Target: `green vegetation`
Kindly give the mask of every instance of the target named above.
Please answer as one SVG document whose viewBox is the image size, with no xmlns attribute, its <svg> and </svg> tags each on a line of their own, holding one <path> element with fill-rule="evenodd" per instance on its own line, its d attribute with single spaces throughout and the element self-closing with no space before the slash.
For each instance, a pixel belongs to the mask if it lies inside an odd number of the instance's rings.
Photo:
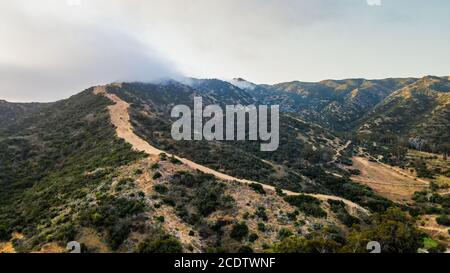
<svg viewBox="0 0 450 273">
<path fill-rule="evenodd" d="M 6 226 L 4 225 L 0 225 L 0 242 L 3 241 L 8 241 L 10 238 L 10 233 Z"/>
<path fill-rule="evenodd" d="M 341 252 L 368 253 L 366 247 L 368 242 L 373 241 L 377 241 L 381 243 L 382 249 L 382 253 L 416 253 L 419 248 L 423 246 L 423 235 L 414 227 L 414 219 L 404 212 L 397 209 L 389 209 L 381 214 L 375 214 L 372 218 L 371 224 L 366 227 L 359 227 L 355 229 L 345 238 L 340 235 L 338 230 L 330 227 L 327 227 L 320 231 L 312 234 L 308 238 L 292 236 L 284 238 L 281 242 L 273 245 L 267 252 L 282 253 L 336 253 Z"/>
<path fill-rule="evenodd" d="M 383 253 L 416 253 L 418 249 L 423 246 L 423 234 L 415 226 L 415 220 L 406 213 L 398 209 L 389 209 L 384 213 L 373 215 L 371 225 L 360 230 L 361 231 L 356 230 L 350 233 L 347 240 L 347 244 L 344 249 L 351 252 L 365 252 L 365 248 L 368 242 L 373 241 L 377 241 L 381 243 Z"/>
<path fill-rule="evenodd" d="M 423 245 L 425 249 L 430 249 L 437 248 L 439 244 L 435 241 L 428 237 L 427 237 L 423 239 Z"/>
<path fill-rule="evenodd" d="M 276 187 L 276 193 L 277 195 L 282 197 L 286 196 L 286 195 L 282 189 L 278 187 Z"/>
<path fill-rule="evenodd" d="M 437 216 L 436 221 L 439 225 L 450 226 L 450 217 L 447 215 L 443 215 L 438 217 Z"/>
<path fill-rule="evenodd" d="M 175 164 L 180 164 L 183 163 L 179 160 L 173 155 L 170 157 L 170 163 Z"/>
<path fill-rule="evenodd" d="M 19 246 L 24 252 L 34 249 L 49 241 L 60 240 L 65 244 L 66 236 L 61 236 L 59 230 L 62 225 L 68 230 L 77 230 L 73 212 L 80 210 L 74 204 L 87 204 L 86 194 L 95 190 L 101 184 L 110 184 L 115 169 L 144 156 L 132 151 L 129 145 L 116 138 L 114 128 L 110 125 L 109 115 L 106 108 L 110 103 L 108 99 L 92 95 L 90 89 L 69 99 L 47 105 L 40 110 L 40 114 L 27 117 L 1 130 L 0 137 L 0 204 L 0 221 L 8 232 L 21 231 L 26 237 Z M 64 211 L 73 211 L 61 219 L 59 216 L 64 215 Z M 111 231 L 111 238 L 115 236 Z"/>
<path fill-rule="evenodd" d="M 259 219 L 266 222 L 269 220 L 267 215 L 266 210 L 264 207 L 258 207 L 255 212 L 255 216 Z"/>
<path fill-rule="evenodd" d="M 252 243 L 259 239 L 259 236 L 255 233 L 251 233 L 249 236 L 248 240 Z"/>
<path fill-rule="evenodd" d="M 258 230 L 262 232 L 265 232 L 266 230 L 266 225 L 264 223 L 260 222 L 258 224 Z"/>
<path fill-rule="evenodd" d="M 158 185 L 160 184 L 156 185 L 153 187 L 154 191 L 155 191 L 163 195 L 167 193 L 169 190 L 166 186 L 162 185 Z"/>
<path fill-rule="evenodd" d="M 162 177 L 162 174 L 159 172 L 158 172 L 154 173 L 155 174 L 151 177 L 155 180 L 158 179 Z"/>
<path fill-rule="evenodd" d="M 291 205 L 296 207 L 302 212 L 309 216 L 318 217 L 326 217 L 327 213 L 320 207 L 321 203 L 320 200 L 317 199 L 311 196 L 303 195 L 299 195 L 297 196 L 289 196 L 285 197 L 285 200 Z"/>
<path fill-rule="evenodd" d="M 253 189 L 256 192 L 260 194 L 265 195 L 266 193 L 266 192 L 261 184 L 253 183 L 248 186 Z"/>
<path fill-rule="evenodd" d="M 79 221 L 82 226 L 91 227 L 95 228 L 98 232 L 104 232 L 107 234 L 106 239 L 112 249 L 117 249 L 126 238 L 130 232 L 131 226 L 130 218 L 144 211 L 146 205 L 140 200 L 131 200 L 123 198 L 119 198 L 112 196 L 106 196 L 98 200 L 98 204 L 94 206 L 91 206 L 82 211 L 79 216 Z"/>
<path fill-rule="evenodd" d="M 278 236 L 280 240 L 284 240 L 284 239 L 289 237 L 293 235 L 292 231 L 288 229 L 284 228 L 283 228 L 279 230 Z"/>
<path fill-rule="evenodd" d="M 241 222 L 243 223 L 238 223 L 234 225 L 231 231 L 230 236 L 233 239 L 237 241 L 241 241 L 247 237 L 249 233 L 249 229 L 245 222 Z"/>
<path fill-rule="evenodd" d="M 348 213 L 345 203 L 343 201 L 333 200 L 329 199 L 328 202 L 330 204 L 331 210 L 335 213 L 337 217 L 342 223 L 348 227 L 352 227 L 355 224 L 359 224 L 360 222 L 358 218 L 354 217 Z"/>
<path fill-rule="evenodd" d="M 245 91 L 219 80 L 197 81 L 194 88 L 173 82 L 162 84 L 126 84 L 109 87 L 109 91 L 129 102 L 131 120 L 136 133 L 151 144 L 168 152 L 159 156 L 162 162 L 181 164 L 176 155 L 236 177 L 257 181 L 275 186 L 277 195 L 283 197 L 296 210 L 279 213 L 280 222 L 287 221 L 294 224 L 305 237 L 297 237 L 289 229 L 263 224 L 269 220 L 265 205 L 242 215 L 248 221 L 258 221 L 258 232 L 268 233 L 278 229 L 280 242 L 266 248 L 271 252 L 366 252 L 366 242 L 376 240 L 381 242 L 384 252 L 414 252 L 422 246 L 432 252 L 441 252 L 443 246 L 415 229 L 415 219 L 395 207 L 400 207 L 413 215 L 441 215 L 435 220 L 439 225 L 449 226 L 450 197 L 442 192 L 450 187 L 448 161 L 450 128 L 448 122 L 449 81 L 443 78 L 427 77 L 423 79 L 394 79 L 371 81 L 361 79 L 312 83 L 293 82 L 270 86 L 258 86 L 253 90 Z M 177 215 L 191 227 L 204 243 L 206 250 L 253 253 L 251 246 L 242 244 L 259 240 L 258 234 L 250 230 L 246 223 L 234 223 L 221 215 L 240 215 L 233 198 L 225 193 L 225 186 L 209 174 L 182 172 L 172 174 L 160 171 L 160 162 L 150 166 L 154 179 L 159 181 L 150 200 L 136 188 L 134 179 L 145 171 L 134 167 L 122 178 L 122 167 L 143 157 L 122 140 L 117 138 L 106 107 L 112 103 L 103 96 L 94 96 L 91 89 L 69 99 L 50 104 L 12 104 L 0 102 L 0 241 L 10 240 L 13 232 L 23 233 L 25 238 L 13 241 L 17 250 L 26 252 L 38 249 L 50 241 L 63 244 L 78 237 L 86 228 L 94 229 L 113 251 L 129 245 L 128 237 L 131 232 L 145 233 L 149 237 L 135 250 L 146 253 L 183 252 L 183 246 L 172 236 L 150 234 L 146 225 L 141 222 L 146 216 L 159 228 L 166 219 L 157 214 L 162 205 L 172 206 Z M 173 104 L 191 105 L 193 94 L 204 95 L 205 103 L 240 103 L 244 105 L 260 102 L 283 105 L 280 121 L 280 146 L 276 153 L 260 152 L 260 142 L 196 141 L 173 141 L 170 132 L 171 119 L 168 113 Z M 346 171 L 341 165 L 351 165 L 351 157 L 361 149 L 375 158 L 432 181 L 429 189 L 414 194 L 414 205 L 397 205 L 375 194 L 370 188 L 353 182 L 349 176 L 358 174 L 358 170 Z M 282 189 L 307 193 L 318 193 L 340 196 L 370 209 L 374 213 L 370 219 L 358 219 L 350 214 L 345 202 L 332 200 L 325 204 L 310 195 L 286 196 Z M 308 222 L 312 218 L 325 218 L 328 214 L 321 208 L 329 206 L 333 217 L 327 219 L 329 226 Z M 249 187 L 266 199 L 268 194 L 261 184 L 253 183 Z M 353 141 L 346 149 L 340 150 L 348 139 Z M 336 217 L 344 226 L 330 223 Z M 301 213 L 311 218 L 299 221 Z M 147 211 L 146 201 L 154 204 Z M 194 246 L 184 246 L 190 252 Z M 214 213 L 214 220 L 208 219 Z"/>
<path fill-rule="evenodd" d="M 180 242 L 175 238 L 171 236 L 164 235 L 157 238 L 149 238 L 145 240 L 138 245 L 137 252 L 140 253 L 144 253 L 148 254 L 153 253 L 183 253 L 183 248 Z"/>
<path fill-rule="evenodd" d="M 253 249 L 249 246 L 243 246 L 239 248 L 238 253 L 254 253 Z"/>
</svg>

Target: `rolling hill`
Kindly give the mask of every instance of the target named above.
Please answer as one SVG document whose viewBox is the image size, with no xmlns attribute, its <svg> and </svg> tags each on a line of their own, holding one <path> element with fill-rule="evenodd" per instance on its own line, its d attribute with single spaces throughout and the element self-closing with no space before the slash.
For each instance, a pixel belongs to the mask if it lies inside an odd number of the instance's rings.
<svg viewBox="0 0 450 273">
<path fill-rule="evenodd" d="M 415 252 L 421 246 L 425 235 L 418 231 L 416 219 L 409 215 L 441 219 L 433 214 L 448 215 L 449 203 L 444 189 L 426 184 L 421 192 L 408 192 L 409 204 L 404 204 L 381 197 L 377 190 L 358 182 L 355 176 L 363 182 L 369 172 L 361 171 L 352 166 L 352 158 L 357 154 L 373 161 L 370 172 L 377 173 L 378 155 L 397 154 L 404 149 L 413 148 L 445 153 L 448 146 L 449 82 L 446 78 L 426 77 L 422 79 L 350 80 L 329 80 L 316 83 L 291 82 L 274 85 L 257 85 L 238 78 L 230 82 L 213 79 L 187 79 L 181 82 L 172 80 L 156 83 L 118 83 L 88 89 L 65 100 L 47 104 L 16 104 L 0 101 L 0 251 L 36 252 L 65 252 L 66 242 L 73 240 L 80 242 L 85 252 L 365 252 L 365 243 L 372 240 L 384 240 L 385 252 Z M 170 113 L 173 106 L 181 104 L 192 106 L 195 96 L 201 96 L 205 104 L 281 104 L 280 147 L 275 153 L 260 152 L 258 141 L 174 141 L 170 135 L 172 120 Z M 444 176 L 445 160 L 443 156 L 440 173 Z M 385 230 L 399 231 L 386 237 Z M 405 153 L 403 161 L 409 160 Z"/>
</svg>

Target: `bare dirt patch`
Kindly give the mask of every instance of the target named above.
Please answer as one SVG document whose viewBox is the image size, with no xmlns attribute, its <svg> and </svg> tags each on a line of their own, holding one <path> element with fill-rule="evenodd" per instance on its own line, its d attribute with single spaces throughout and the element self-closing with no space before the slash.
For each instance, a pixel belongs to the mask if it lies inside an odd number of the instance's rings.
<svg viewBox="0 0 450 273">
<path fill-rule="evenodd" d="M 382 196 L 395 202 L 404 203 L 408 203 L 412 201 L 412 197 L 415 192 L 428 188 L 428 182 L 405 173 L 390 166 L 376 162 L 372 162 L 363 157 L 354 157 L 353 159 L 354 167 L 361 171 L 360 175 L 352 177 L 353 181 L 366 185 Z"/>
</svg>

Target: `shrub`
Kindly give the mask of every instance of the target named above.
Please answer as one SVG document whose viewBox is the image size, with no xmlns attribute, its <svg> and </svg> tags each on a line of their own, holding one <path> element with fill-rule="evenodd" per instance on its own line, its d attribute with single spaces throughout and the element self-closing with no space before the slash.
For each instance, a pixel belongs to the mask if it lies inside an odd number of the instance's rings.
<svg viewBox="0 0 450 273">
<path fill-rule="evenodd" d="M 162 161 L 166 161 L 167 159 L 167 154 L 163 153 L 161 153 L 160 156 L 160 160 Z"/>
<path fill-rule="evenodd" d="M 157 172 L 153 175 L 153 179 L 156 179 L 154 180 L 161 178 L 162 176 L 163 175 L 159 172 Z"/>
<path fill-rule="evenodd" d="M 126 221 L 118 224 L 108 229 L 107 233 L 106 240 L 109 246 L 114 250 L 116 250 L 123 242 L 128 236 L 130 232 L 130 222 Z"/>
<path fill-rule="evenodd" d="M 284 239 L 289 237 L 293 235 L 293 234 L 289 229 L 283 228 L 279 230 L 279 234 L 278 235 L 280 240 L 284 240 Z"/>
<path fill-rule="evenodd" d="M 173 155 L 172 155 L 170 159 L 170 162 L 173 164 L 181 164 L 182 162 Z"/>
<path fill-rule="evenodd" d="M 320 207 L 321 201 L 311 196 L 303 195 L 299 195 L 297 196 L 289 196 L 285 197 L 285 201 L 294 206 L 307 215 L 315 217 L 320 217 L 320 218 L 328 216 L 327 215 L 327 213 L 321 208 Z"/>
<path fill-rule="evenodd" d="M 151 169 L 154 170 L 156 170 L 160 168 L 160 164 L 159 163 L 155 163 L 151 165 Z"/>
<path fill-rule="evenodd" d="M 288 213 L 287 212 L 287 217 L 290 219 L 288 220 L 295 221 L 297 220 L 297 215 L 298 217 L 299 213 L 296 209 L 295 211 Z"/>
<path fill-rule="evenodd" d="M 342 223 L 348 227 L 352 227 L 354 224 L 358 224 L 360 223 L 359 219 L 351 215 L 346 211 L 345 212 L 341 212 L 337 214 L 337 217 Z"/>
<path fill-rule="evenodd" d="M 446 215 L 441 215 L 443 216 L 440 216 L 436 218 L 436 222 L 440 225 L 446 226 L 450 226 L 450 217 Z"/>
<path fill-rule="evenodd" d="M 159 216 L 155 218 L 157 219 L 156 220 L 162 223 L 165 222 L 165 217 L 163 216 Z"/>
<path fill-rule="evenodd" d="M 372 224 L 368 227 L 364 227 L 360 230 L 355 230 L 351 232 L 347 238 L 347 242 L 344 251 L 367 253 L 366 246 L 369 241 L 377 241 L 382 243 L 382 253 L 416 253 L 419 247 L 423 247 L 423 233 L 416 228 L 416 222 L 414 218 L 397 208 L 391 208 L 383 213 L 377 213 L 373 215 L 371 220 Z"/>
<path fill-rule="evenodd" d="M 266 225 L 264 223 L 260 222 L 258 224 L 258 230 L 262 232 L 265 232 L 266 230 Z"/>
<path fill-rule="evenodd" d="M 260 194 L 265 195 L 266 193 L 266 192 L 261 184 L 253 183 L 249 185 L 250 187 L 251 188 L 256 192 Z"/>
<path fill-rule="evenodd" d="M 73 224 L 69 223 L 70 224 L 66 224 L 60 227 L 56 235 L 55 236 L 56 240 L 66 243 L 74 240 L 77 234 L 77 230 Z"/>
<path fill-rule="evenodd" d="M 342 223 L 348 227 L 354 226 L 352 225 L 354 224 L 359 224 L 359 219 L 349 214 L 346 208 L 346 206 L 344 202 L 340 200 L 335 200 L 329 199 L 328 202 L 330 204 L 331 210 L 335 213 L 337 217 Z"/>
<path fill-rule="evenodd" d="M 151 238 L 145 240 L 138 245 L 138 247 L 137 251 L 140 253 L 182 253 L 183 249 L 181 243 L 175 238 L 171 236 L 165 236 L 163 237 L 155 240 Z"/>
<path fill-rule="evenodd" d="M 281 197 L 285 197 L 286 195 L 281 188 L 277 187 L 276 188 L 276 194 Z"/>
<path fill-rule="evenodd" d="M 4 225 L 0 225 L 0 241 L 8 241 L 10 239 L 10 235 L 6 226 Z"/>
<path fill-rule="evenodd" d="M 156 185 L 153 187 L 154 191 L 155 191 L 161 194 L 166 194 L 168 192 L 168 188 L 166 186 L 162 185 Z"/>
<path fill-rule="evenodd" d="M 83 226 L 90 226 L 94 228 L 98 231 L 106 231 L 107 236 L 106 240 L 112 249 L 116 249 L 128 235 L 130 230 L 129 222 L 125 219 L 138 214 L 144 211 L 146 205 L 140 200 L 131 200 L 124 198 L 117 198 L 113 196 L 105 196 L 97 205 L 81 212 L 79 216 L 80 224 Z"/>
<path fill-rule="evenodd" d="M 255 233 L 251 233 L 249 236 L 249 242 L 253 242 L 252 243 L 259 239 L 259 236 Z"/>
<path fill-rule="evenodd" d="M 248 220 L 249 216 L 250 218 L 250 213 L 249 212 L 245 212 L 243 215 L 243 219 L 246 220 Z"/>
<path fill-rule="evenodd" d="M 238 241 L 242 241 L 248 235 L 249 231 L 248 227 L 245 222 L 241 222 L 243 223 L 236 224 L 234 225 L 230 234 L 230 237 L 235 240 Z"/>
<path fill-rule="evenodd" d="M 326 202 L 328 202 L 330 206 L 332 211 L 336 213 L 340 212 L 340 210 L 344 208 L 344 210 L 346 206 L 344 202 L 340 200 L 334 200 L 330 199 Z"/>
<path fill-rule="evenodd" d="M 238 253 L 254 253 L 253 249 L 249 246 L 241 246 L 238 251 Z"/>
<path fill-rule="evenodd" d="M 266 213 L 266 211 L 264 207 L 258 207 L 256 211 L 255 212 L 255 216 L 256 216 L 260 219 L 264 221 L 268 221 L 268 217 Z"/>
</svg>

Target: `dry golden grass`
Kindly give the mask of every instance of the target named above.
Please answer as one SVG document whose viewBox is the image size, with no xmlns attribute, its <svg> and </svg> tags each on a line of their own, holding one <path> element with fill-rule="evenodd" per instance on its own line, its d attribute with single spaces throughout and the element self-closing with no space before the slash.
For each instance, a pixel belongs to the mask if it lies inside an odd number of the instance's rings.
<svg viewBox="0 0 450 273">
<path fill-rule="evenodd" d="M 404 203 L 408 203 L 412 201 L 412 197 L 414 193 L 425 189 L 429 186 L 427 182 L 421 179 L 416 178 L 402 170 L 395 168 L 376 162 L 370 162 L 367 158 L 361 157 L 353 157 L 354 167 L 360 170 L 361 174 L 352 178 L 353 181 L 366 185 L 382 196 L 395 202 Z"/>
</svg>

